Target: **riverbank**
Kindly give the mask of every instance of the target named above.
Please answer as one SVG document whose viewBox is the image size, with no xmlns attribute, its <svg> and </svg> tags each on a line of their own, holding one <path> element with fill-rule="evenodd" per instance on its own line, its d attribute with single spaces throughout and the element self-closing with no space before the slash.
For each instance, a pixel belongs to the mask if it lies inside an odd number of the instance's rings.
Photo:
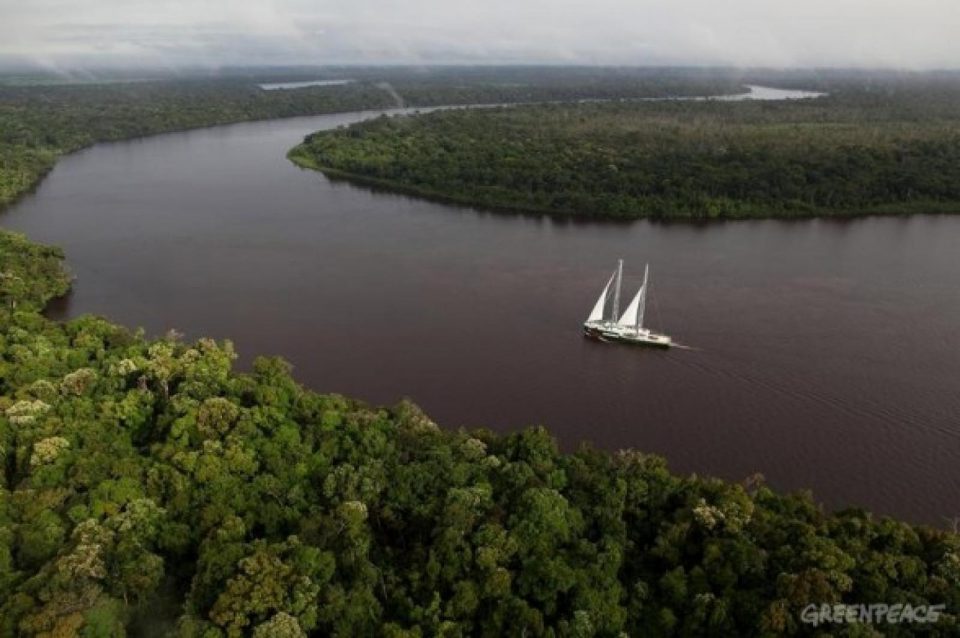
<svg viewBox="0 0 960 638">
<path fill-rule="evenodd" d="M 488 211 L 509 214 L 535 215 L 563 219 L 585 219 L 581 209 L 561 209 L 511 204 L 492 195 L 465 196 L 446 193 L 439 190 L 418 187 L 398 181 L 380 178 L 321 165 L 303 143 L 289 150 L 287 158 L 298 167 L 323 173 L 326 177 L 379 191 L 420 198 L 428 201 L 460 207 L 477 208 Z M 689 211 L 684 213 L 596 216 L 596 219 L 610 221 L 631 221 L 643 219 L 683 222 L 754 220 L 761 219 L 797 220 L 821 218 L 853 218 L 873 216 L 949 215 L 960 214 L 960 202 L 915 201 L 907 204 L 889 203 L 851 211 L 844 209 L 799 209 L 787 211 L 768 211 L 728 216 L 721 213 L 711 214 Z"/>
<path fill-rule="evenodd" d="M 385 108 L 393 106 L 393 99 L 372 86 L 345 86 L 323 91 L 298 91 L 260 94 L 252 92 L 246 83 L 217 81 L 201 84 L 194 82 L 159 82 L 126 84 L 30 87 L 0 87 L 0 201 L 0 210 L 11 205 L 24 195 L 33 191 L 64 155 L 87 148 L 97 143 L 147 137 L 153 135 L 234 123 L 323 113 Z"/>
</svg>

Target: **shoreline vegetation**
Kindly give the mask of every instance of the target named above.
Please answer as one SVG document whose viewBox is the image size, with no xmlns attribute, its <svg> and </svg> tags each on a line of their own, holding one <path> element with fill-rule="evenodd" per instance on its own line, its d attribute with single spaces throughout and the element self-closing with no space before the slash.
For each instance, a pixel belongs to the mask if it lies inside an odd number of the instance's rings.
<svg viewBox="0 0 960 638">
<path fill-rule="evenodd" d="M 825 513 L 808 493 L 780 495 L 756 475 L 740 483 L 671 473 L 662 458 L 635 451 L 561 453 L 547 430 L 538 427 L 500 436 L 485 430 L 442 430 L 409 401 L 384 409 L 302 388 L 282 359 L 260 357 L 247 374 L 232 369 L 236 354 L 230 341 L 153 339 L 96 316 L 55 323 L 41 315 L 47 303 L 70 288 L 62 252 L 0 229 L 0 635 L 4 637 L 166 635 L 188 638 L 341 636 L 516 635 L 563 637 L 635 635 L 810 635 L 801 613 L 810 604 L 882 602 L 946 606 L 939 622 L 922 628 L 930 637 L 956 634 L 960 604 L 960 534 L 871 515 L 857 508 Z M 884 625 L 887 636 L 912 636 L 915 625 Z"/>
<path fill-rule="evenodd" d="M 907 204 L 884 204 L 852 213 L 841 209 L 812 212 L 786 212 L 753 216 L 737 216 L 688 214 L 676 216 L 665 215 L 619 216 L 587 216 L 576 211 L 515 205 L 492 201 L 481 201 L 397 182 L 318 164 L 316 157 L 311 155 L 304 143 L 291 149 L 287 155 L 288 159 L 299 168 L 323 173 L 326 177 L 381 192 L 403 195 L 441 204 L 466 208 L 475 208 L 499 213 L 551 217 L 558 219 L 597 220 L 612 222 L 628 222 L 640 219 L 647 219 L 665 222 L 678 222 L 740 221 L 769 219 L 856 218 L 872 216 L 897 216 L 949 214 L 960 214 L 960 202 L 952 203 L 929 201 L 918 201 Z"/>
<path fill-rule="evenodd" d="M 622 220 L 644 218 L 682 220 L 830 217 L 927 213 L 960 213 L 960 95 L 960 79 L 950 78 L 922 83 L 895 83 L 881 87 L 853 84 L 832 86 L 830 95 L 811 100 L 765 102 L 677 101 L 516 105 L 502 108 L 448 110 L 379 118 L 308 136 L 288 154 L 297 165 L 361 184 L 440 201 L 504 211 Z"/>
</svg>

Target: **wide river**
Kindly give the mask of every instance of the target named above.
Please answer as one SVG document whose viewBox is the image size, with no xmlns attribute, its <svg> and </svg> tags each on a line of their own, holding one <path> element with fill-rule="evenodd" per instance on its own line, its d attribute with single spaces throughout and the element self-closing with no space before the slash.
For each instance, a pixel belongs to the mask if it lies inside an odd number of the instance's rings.
<svg viewBox="0 0 960 638">
<path fill-rule="evenodd" d="M 66 249 L 69 266 L 78 277 L 72 294 L 52 309 L 61 318 L 92 312 L 157 334 L 173 327 L 191 337 L 206 335 L 234 340 L 246 365 L 254 354 L 279 354 L 293 362 L 298 379 L 313 388 L 388 405 L 409 396 L 445 426 L 485 426 L 504 431 L 530 424 L 547 424 L 568 449 L 585 440 L 604 448 L 634 447 L 666 456 L 675 470 L 740 479 L 759 471 L 779 490 L 810 488 L 827 507 L 854 505 L 935 525 L 960 512 L 960 216 L 693 224 L 586 223 L 496 214 L 378 193 L 296 168 L 284 158 L 286 151 L 310 131 L 343 125 L 372 115 L 354 113 L 227 126 L 97 146 L 63 159 L 37 192 L 0 216 L 0 224 Z M 651 322 L 694 350 L 651 351 L 584 340 L 579 328 L 619 257 L 626 259 L 625 295 L 636 290 L 645 262 L 651 263 L 653 296 L 647 311 Z"/>
</svg>

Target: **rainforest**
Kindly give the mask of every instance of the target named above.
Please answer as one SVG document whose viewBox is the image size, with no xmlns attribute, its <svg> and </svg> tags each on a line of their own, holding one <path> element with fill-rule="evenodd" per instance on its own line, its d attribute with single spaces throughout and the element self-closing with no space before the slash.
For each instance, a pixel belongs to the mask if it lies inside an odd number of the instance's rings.
<svg viewBox="0 0 960 638">
<path fill-rule="evenodd" d="M 282 358 L 264 356 L 241 370 L 231 341 L 152 335 L 91 315 L 61 322 L 45 317 L 47 304 L 69 292 L 73 280 L 61 250 L 0 229 L 0 636 L 181 636 L 185 638 L 343 636 L 811 636 L 802 614 L 807 605 L 874 602 L 945 606 L 938 624 L 919 628 L 908 623 L 883 627 L 887 636 L 956 636 L 960 603 L 960 537 L 953 531 L 880 517 L 858 508 L 827 511 L 810 492 L 780 493 L 757 474 L 735 481 L 672 473 L 663 458 L 639 450 L 603 451 L 585 445 L 563 452 L 548 429 L 536 426 L 509 433 L 441 427 L 410 400 L 383 408 L 303 387 Z M 953 89 L 939 86 L 917 99 L 863 93 L 788 105 L 683 102 L 546 105 L 382 119 L 310 138 L 293 156 L 318 166 L 483 205 L 616 216 L 656 215 L 688 217 L 933 208 L 949 210 L 957 199 L 957 121 L 948 105 Z M 0 89 L 0 200 L 21 198 L 66 153 L 100 141 L 232 121 L 394 105 L 392 95 L 369 82 L 265 96 L 242 81 L 219 84 L 10 87 Z M 404 94 L 420 105 L 556 97 L 661 95 L 647 80 L 630 80 L 626 89 L 562 84 L 522 90 L 481 86 L 451 89 L 409 79 Z M 696 81 L 679 91 L 689 96 L 722 87 Z M 850 624 L 834 635 L 869 635 L 862 626 Z"/>
</svg>

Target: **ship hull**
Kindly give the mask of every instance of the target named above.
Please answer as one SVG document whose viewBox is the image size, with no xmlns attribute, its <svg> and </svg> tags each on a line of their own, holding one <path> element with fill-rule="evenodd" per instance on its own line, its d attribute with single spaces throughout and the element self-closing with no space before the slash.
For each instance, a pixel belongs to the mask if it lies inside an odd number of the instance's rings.
<svg viewBox="0 0 960 638">
<path fill-rule="evenodd" d="M 585 323 L 583 329 L 586 337 L 604 341 L 610 341 L 632 345 L 665 349 L 670 348 L 673 344 L 670 337 L 645 330 L 638 331 L 627 328 L 623 328 L 614 324 Z"/>
<path fill-rule="evenodd" d="M 584 336 L 590 338 L 597 339 L 601 338 L 602 334 L 601 330 L 596 328 L 584 325 Z"/>
<path fill-rule="evenodd" d="M 653 348 L 662 349 L 669 349 L 672 345 L 671 340 L 667 337 L 659 335 L 655 338 L 634 338 L 617 335 L 618 336 L 602 337 L 602 338 L 611 340 L 629 345 Z"/>
</svg>

